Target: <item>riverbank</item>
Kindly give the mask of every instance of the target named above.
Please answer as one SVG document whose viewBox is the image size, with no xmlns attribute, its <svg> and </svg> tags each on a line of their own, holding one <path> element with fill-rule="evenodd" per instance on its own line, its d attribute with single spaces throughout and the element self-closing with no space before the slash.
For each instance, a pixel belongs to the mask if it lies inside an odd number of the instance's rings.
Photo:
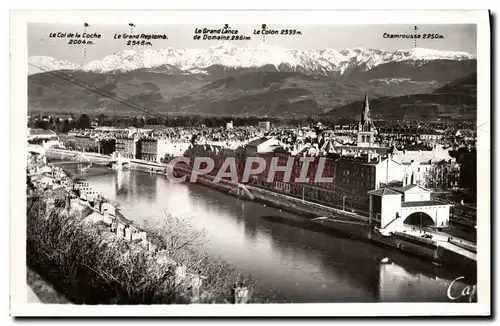
<svg viewBox="0 0 500 326">
<path fill-rule="evenodd" d="M 250 199 L 292 213 L 301 215 L 304 220 L 346 235 L 368 242 L 390 247 L 405 253 L 421 257 L 432 263 L 463 269 L 468 272 L 475 273 L 477 265 L 474 252 L 453 243 L 429 240 L 403 231 L 389 234 L 382 234 L 369 225 L 369 219 L 364 216 L 319 204 L 249 185 L 243 185 L 226 181 L 214 183 L 211 176 L 203 175 L 198 177 L 197 183 L 236 197 L 244 199 Z M 172 169 L 181 175 L 190 175 L 190 170 L 179 166 L 173 167 L 168 165 L 138 160 L 129 160 L 128 169 L 163 175 L 167 174 L 168 169 Z"/>
<path fill-rule="evenodd" d="M 229 181 L 213 182 L 214 177 L 207 175 L 202 175 L 197 178 L 197 183 L 207 186 L 237 197 L 249 199 L 247 191 L 253 195 L 253 200 L 302 216 L 308 221 L 361 240 L 393 248 L 402 252 L 420 257 L 434 264 L 440 264 L 450 268 L 458 268 L 469 274 L 475 274 L 477 270 L 476 254 L 450 242 L 436 241 L 428 239 L 402 231 L 385 234 L 376 231 L 369 223 L 369 218 L 364 216 L 296 198 L 249 185 L 242 185 Z M 192 171 L 183 167 L 177 166 L 173 168 L 179 175 L 190 175 Z M 238 191 L 239 187 L 245 189 L 246 191 Z"/>
<path fill-rule="evenodd" d="M 210 261 L 209 257 L 189 256 L 189 251 L 183 252 L 175 242 L 171 244 L 164 241 L 164 237 L 176 237 L 181 241 L 194 234 L 176 234 L 176 228 L 169 229 L 166 234 L 154 233 L 150 230 L 142 230 L 116 211 L 115 207 L 104 201 L 89 201 L 78 197 L 75 187 L 60 167 L 45 165 L 42 161 L 35 164 L 29 164 L 30 176 L 28 183 L 32 188 L 27 197 L 28 214 L 27 237 L 27 264 L 29 268 L 39 274 L 73 303 L 134 303 L 138 304 L 167 303 L 228 303 L 235 300 L 228 293 L 235 278 L 240 280 L 239 275 L 232 275 L 232 269 L 221 262 Z M 97 284 L 87 284 L 88 279 L 97 280 Z M 197 273 L 188 272 L 188 266 L 195 269 Z M 182 263 L 178 263 L 177 256 L 183 257 Z M 244 291 L 248 292 L 248 288 L 240 287 Z"/>
<path fill-rule="evenodd" d="M 450 283 L 457 277 L 464 275 L 460 270 L 449 269 L 429 263 L 425 260 L 390 247 L 353 239 L 346 234 L 313 222 L 303 217 L 257 201 L 243 200 L 216 189 L 198 184 L 184 183 L 178 184 L 170 182 L 165 175 L 131 170 L 115 171 L 96 166 L 78 173 L 85 164 L 64 165 L 67 171 L 73 172 L 105 196 L 118 204 L 125 216 L 135 222 L 157 232 L 168 229 L 164 222 L 176 217 L 190 225 L 190 229 L 204 234 L 194 249 L 198 252 L 207 254 L 232 266 L 244 275 L 249 275 L 254 279 L 256 288 L 251 291 L 251 301 L 267 299 L 271 302 L 288 303 L 363 302 L 406 302 L 409 297 L 418 302 L 449 302 L 445 292 Z M 463 282 L 473 284 L 474 280 L 469 278 Z M 460 288 L 456 281 L 454 287 Z"/>
</svg>

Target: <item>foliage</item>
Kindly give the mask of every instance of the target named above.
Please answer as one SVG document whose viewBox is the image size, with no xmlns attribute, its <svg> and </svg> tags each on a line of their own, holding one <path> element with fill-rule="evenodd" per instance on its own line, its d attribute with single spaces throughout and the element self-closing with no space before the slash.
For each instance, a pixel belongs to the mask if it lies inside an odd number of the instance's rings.
<svg viewBox="0 0 500 326">
<path fill-rule="evenodd" d="M 190 303 L 193 293 L 187 284 L 178 284 L 171 260 L 187 267 L 187 271 L 203 276 L 200 298 L 201 302 L 227 303 L 231 301 L 231 291 L 235 283 L 243 284 L 251 289 L 254 284 L 248 277 L 244 277 L 226 264 L 208 255 L 200 253 L 197 247 L 201 243 L 203 232 L 194 231 L 188 221 L 170 216 L 163 224 L 148 231 L 148 236 L 171 261 L 166 264 L 158 261 L 156 254 L 144 249 L 138 244 L 113 236 L 106 226 L 89 224 L 70 214 L 65 214 L 65 207 L 56 207 L 48 213 L 44 200 L 29 197 L 27 208 L 27 264 L 29 268 L 39 274 L 59 292 L 72 302 L 78 304 L 157 304 Z"/>
<path fill-rule="evenodd" d="M 189 296 L 178 287 L 172 285 L 173 273 L 169 268 L 158 272 L 156 263 L 149 252 L 144 250 L 134 250 L 125 240 L 110 238 L 110 232 L 101 232 L 69 215 L 61 214 L 61 210 L 55 210 L 46 215 L 37 207 L 44 203 L 34 202 L 27 214 L 27 266 L 36 272 L 53 285 L 55 289 L 73 303 L 82 304 L 152 304 L 185 303 L 189 302 Z"/>
<path fill-rule="evenodd" d="M 247 287 L 252 292 L 256 291 L 256 285 L 254 280 L 248 275 L 244 275 L 228 264 L 202 251 L 200 247 L 205 241 L 205 230 L 196 230 L 193 226 L 189 217 L 184 218 L 176 217 L 164 211 L 164 218 L 156 220 L 153 227 L 150 223 L 144 222 L 146 232 L 154 237 L 153 241 L 166 251 L 171 258 L 180 264 L 187 266 L 187 269 L 204 276 L 203 284 L 204 288 L 209 289 L 210 295 L 209 302 L 230 302 L 231 296 L 231 289 L 237 284 Z"/>
<path fill-rule="evenodd" d="M 149 117 L 127 116 L 106 116 L 102 114 L 96 115 L 84 114 L 76 121 L 68 121 L 67 119 L 57 122 L 58 118 L 52 123 L 45 121 L 35 121 L 31 118 L 28 123 L 29 127 L 33 127 L 52 130 L 65 133 L 73 129 L 90 129 L 90 120 L 97 119 L 99 126 L 110 126 L 119 128 L 134 127 L 140 128 L 146 125 L 162 125 L 168 127 L 197 127 L 224 128 L 228 122 L 233 121 L 234 127 L 240 127 L 257 126 L 260 121 L 269 120 L 272 125 L 287 126 L 301 126 L 315 124 L 320 121 L 325 124 L 326 123 L 347 124 L 356 122 L 355 119 L 340 118 L 325 116 L 313 116 L 292 118 L 286 117 L 279 117 L 237 116 L 187 115 L 166 115 Z M 82 123 L 82 116 L 86 117 Z M 87 117 L 89 120 L 87 125 Z"/>
<path fill-rule="evenodd" d="M 91 122 L 89 116 L 85 114 L 82 114 L 79 118 L 77 122 L 77 125 L 79 129 L 90 129 L 91 127 Z"/>
<path fill-rule="evenodd" d="M 448 163 L 444 161 L 434 163 L 424 176 L 424 185 L 426 188 L 433 189 L 447 190 L 458 186 L 460 171 L 459 166 L 456 164 Z"/>
</svg>

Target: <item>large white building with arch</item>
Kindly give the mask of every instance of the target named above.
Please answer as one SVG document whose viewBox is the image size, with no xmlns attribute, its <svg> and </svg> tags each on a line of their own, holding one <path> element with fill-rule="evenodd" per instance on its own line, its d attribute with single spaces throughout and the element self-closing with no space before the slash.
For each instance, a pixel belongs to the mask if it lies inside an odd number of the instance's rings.
<svg viewBox="0 0 500 326">
<path fill-rule="evenodd" d="M 444 228 L 449 225 L 450 205 L 435 201 L 431 199 L 431 192 L 423 187 L 415 184 L 411 184 L 403 187 L 390 187 L 382 188 L 368 192 L 370 197 L 369 201 L 370 205 L 370 220 L 381 229 L 387 229 L 399 227 L 405 225 L 410 225 L 418 227 L 429 227 Z"/>
</svg>

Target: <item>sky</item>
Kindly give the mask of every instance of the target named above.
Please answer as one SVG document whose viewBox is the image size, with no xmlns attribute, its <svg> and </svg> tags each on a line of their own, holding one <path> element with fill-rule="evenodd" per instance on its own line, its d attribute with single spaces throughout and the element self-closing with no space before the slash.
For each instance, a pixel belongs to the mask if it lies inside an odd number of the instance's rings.
<svg viewBox="0 0 500 326">
<path fill-rule="evenodd" d="M 221 29 L 223 25 L 138 25 L 133 28 L 134 34 L 167 34 L 168 40 L 151 40 L 152 46 L 128 46 L 124 40 L 113 39 L 115 34 L 131 33 L 131 27 L 127 25 L 122 26 L 112 25 L 93 25 L 86 28 L 87 33 L 101 33 L 101 39 L 93 39 L 94 44 L 84 46 L 80 44 L 68 44 L 68 38 L 49 38 L 50 33 L 84 33 L 84 25 L 28 24 L 28 56 L 47 56 L 80 64 L 100 59 L 108 55 L 128 49 L 139 50 L 169 48 L 205 48 L 217 44 L 219 41 L 199 40 L 193 40 L 195 28 L 206 28 Z M 252 35 L 255 29 L 261 29 L 261 25 L 231 25 L 230 28 L 237 29 L 240 35 L 251 36 L 251 41 L 231 41 L 238 45 L 256 46 L 263 42 L 287 48 L 305 50 L 337 49 L 370 48 L 392 51 L 403 49 L 410 49 L 416 46 L 413 39 L 392 39 L 383 37 L 384 33 L 393 34 L 414 34 L 414 25 L 301 25 L 293 27 L 302 31 L 302 35 L 267 35 L 265 41 L 261 35 Z M 443 39 L 417 40 L 417 47 L 451 51 L 462 51 L 476 55 L 477 41 L 476 25 L 470 24 L 445 24 L 433 25 L 419 24 L 417 33 L 429 33 L 443 35 Z M 288 26 L 272 25 L 268 24 L 268 29 L 279 30 Z"/>
</svg>

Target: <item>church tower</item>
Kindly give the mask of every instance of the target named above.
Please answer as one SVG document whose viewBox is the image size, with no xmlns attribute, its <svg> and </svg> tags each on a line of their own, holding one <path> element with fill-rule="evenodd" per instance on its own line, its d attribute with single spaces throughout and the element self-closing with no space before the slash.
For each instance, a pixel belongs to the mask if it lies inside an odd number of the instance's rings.
<svg viewBox="0 0 500 326">
<path fill-rule="evenodd" d="M 374 146 L 375 138 L 375 129 L 371 120 L 370 115 L 369 102 L 367 93 L 365 93 L 365 97 L 364 101 L 363 108 L 358 126 L 357 145 L 359 147 L 370 147 Z"/>
</svg>

